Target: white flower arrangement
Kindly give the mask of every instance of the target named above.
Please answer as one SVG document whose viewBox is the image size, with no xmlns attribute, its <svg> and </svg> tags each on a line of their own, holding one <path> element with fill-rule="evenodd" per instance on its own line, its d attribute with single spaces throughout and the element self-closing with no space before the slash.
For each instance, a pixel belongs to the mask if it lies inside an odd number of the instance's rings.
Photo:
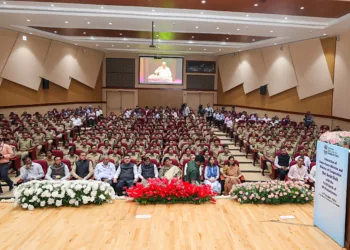
<svg viewBox="0 0 350 250">
<path fill-rule="evenodd" d="M 50 207 L 73 206 L 77 207 L 83 204 L 96 204 L 100 205 L 103 203 L 109 202 L 115 199 L 115 193 L 113 188 L 107 183 L 99 181 L 87 180 L 79 180 L 75 181 L 31 181 L 20 185 L 14 192 L 15 197 L 14 204 L 16 206 L 21 205 L 22 208 L 30 210 L 34 210 L 34 208 Z"/>
</svg>

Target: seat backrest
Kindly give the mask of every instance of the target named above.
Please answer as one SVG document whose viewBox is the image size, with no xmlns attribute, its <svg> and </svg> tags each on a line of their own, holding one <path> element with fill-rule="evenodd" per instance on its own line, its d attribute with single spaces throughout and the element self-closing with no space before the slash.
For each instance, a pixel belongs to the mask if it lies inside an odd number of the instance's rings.
<svg viewBox="0 0 350 250">
<path fill-rule="evenodd" d="M 56 156 L 61 158 L 62 160 L 63 158 L 63 152 L 60 150 L 52 150 L 52 155 L 56 157 Z"/>
<path fill-rule="evenodd" d="M 66 164 L 70 171 L 71 171 L 71 162 L 70 161 L 66 159 L 62 159 L 61 162 L 65 164 Z"/>
<path fill-rule="evenodd" d="M 298 161 L 291 161 L 289 165 L 290 167 L 298 163 L 296 162 Z"/>
<path fill-rule="evenodd" d="M 48 168 L 48 164 L 46 160 L 34 160 L 32 161 L 41 165 L 45 174 L 47 173 Z"/>
</svg>

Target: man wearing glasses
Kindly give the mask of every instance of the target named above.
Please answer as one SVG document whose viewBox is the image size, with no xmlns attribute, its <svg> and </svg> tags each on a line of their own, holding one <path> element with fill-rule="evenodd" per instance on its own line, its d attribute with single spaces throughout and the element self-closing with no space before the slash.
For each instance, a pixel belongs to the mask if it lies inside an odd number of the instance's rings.
<svg viewBox="0 0 350 250">
<path fill-rule="evenodd" d="M 125 155 L 123 161 L 120 165 L 115 174 L 113 180 L 114 185 L 115 183 L 115 190 L 118 196 L 122 196 L 122 190 L 124 186 L 128 186 L 126 187 L 129 188 L 137 182 L 138 178 L 138 170 L 136 164 L 130 162 L 131 158 L 129 155 Z"/>
</svg>

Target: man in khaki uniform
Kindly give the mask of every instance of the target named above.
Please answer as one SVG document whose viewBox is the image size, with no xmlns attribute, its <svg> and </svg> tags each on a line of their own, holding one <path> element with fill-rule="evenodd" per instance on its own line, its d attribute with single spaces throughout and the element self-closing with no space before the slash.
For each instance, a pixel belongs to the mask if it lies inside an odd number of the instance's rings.
<svg viewBox="0 0 350 250">
<path fill-rule="evenodd" d="M 109 158 L 114 160 L 114 163 L 117 168 L 119 166 L 121 161 L 121 157 L 118 153 L 118 149 L 119 150 L 117 146 L 114 146 L 113 149 L 113 153 L 111 154 L 109 154 Z"/>
<path fill-rule="evenodd" d="M 107 155 L 110 150 L 112 149 L 110 144 L 109 143 L 107 139 L 104 141 L 104 145 L 100 146 L 99 150 L 102 151 L 103 154 L 106 155 Z"/>
<path fill-rule="evenodd" d="M 313 150 L 310 148 L 308 143 L 305 143 L 304 146 L 304 152 L 308 155 L 311 160 L 313 155 Z"/>
<path fill-rule="evenodd" d="M 91 153 L 87 155 L 87 159 L 91 160 L 93 163 L 93 167 L 95 168 L 99 161 L 100 160 L 101 154 L 97 152 L 97 146 L 95 145 L 92 146 L 92 151 Z"/>
<path fill-rule="evenodd" d="M 36 147 L 36 156 L 38 156 L 42 149 L 43 145 L 43 144 L 45 141 L 45 135 L 41 133 L 39 128 L 37 128 L 35 134 L 33 134 L 33 142 Z"/>
<path fill-rule="evenodd" d="M 116 142 L 116 141 L 113 137 L 112 139 L 112 135 L 113 134 L 109 133 L 108 132 L 107 137 L 104 141 L 108 140 L 108 143 L 112 146 L 114 146 Z"/>
<path fill-rule="evenodd" d="M 82 141 L 80 137 L 81 136 L 77 136 L 75 141 L 74 142 L 76 149 L 80 148 L 81 146 Z"/>
<path fill-rule="evenodd" d="M 93 134 L 90 139 L 89 141 L 90 143 L 98 145 L 100 142 L 100 140 L 96 137 L 97 136 Z"/>
<path fill-rule="evenodd" d="M 276 153 L 276 147 L 274 145 L 272 140 L 270 139 L 268 142 L 268 146 L 265 147 L 264 150 L 263 154 L 264 156 L 266 167 L 271 173 L 271 167 L 275 157 Z M 262 174 L 264 175 L 265 166 L 261 166 L 263 167 Z M 260 160 L 263 161 L 263 159 Z M 262 163 L 263 165 L 263 162 Z"/>
<path fill-rule="evenodd" d="M 211 146 L 212 153 L 213 151 L 213 156 L 217 158 L 218 156 L 218 152 L 223 150 L 223 147 L 219 144 L 219 140 L 215 140 L 214 142 L 214 146 L 212 148 Z"/>
<path fill-rule="evenodd" d="M 129 154 L 130 158 L 135 160 L 137 165 L 141 163 L 141 157 L 139 153 L 137 151 L 136 153 L 136 148 L 133 146 L 131 149 L 131 153 Z"/>
<path fill-rule="evenodd" d="M 261 159 L 262 155 L 263 157 L 263 152 L 266 145 L 266 144 L 261 136 L 260 138 L 259 136 L 258 142 L 256 142 L 254 146 L 251 145 L 250 147 L 252 151 L 254 151 L 256 155 L 256 158 Z"/>
<path fill-rule="evenodd" d="M 154 152 L 154 148 L 152 146 L 150 149 L 150 152 L 146 154 L 146 157 L 149 157 L 150 159 L 154 159 L 158 161 L 159 163 L 160 159 L 160 158 L 159 154 L 158 154 Z"/>
<path fill-rule="evenodd" d="M 81 150 L 87 154 L 88 154 L 89 150 L 91 150 L 91 147 L 87 144 L 87 140 L 85 139 L 83 139 L 81 144 L 80 147 L 76 148 L 80 150 Z"/>
<path fill-rule="evenodd" d="M 255 132 L 253 132 L 249 138 L 246 144 L 244 145 L 247 147 L 249 143 L 250 149 L 252 149 L 252 145 L 254 149 L 254 146 L 258 139 L 258 134 Z"/>
<path fill-rule="evenodd" d="M 127 144 L 127 148 L 130 149 L 131 149 L 131 148 L 134 143 L 134 142 L 131 138 L 130 140 L 130 135 L 128 134 L 126 134 L 125 139 L 122 139 L 122 142 Z"/>
<path fill-rule="evenodd" d="M 192 150 L 194 151 L 196 150 L 196 146 L 193 144 L 193 140 L 190 138 L 187 140 L 188 144 L 183 145 L 182 148 L 181 152 L 182 152 L 188 148 L 190 148 L 191 152 Z"/>
<path fill-rule="evenodd" d="M 295 148 L 290 145 L 285 147 L 286 148 L 286 152 L 287 152 L 289 156 L 293 158 L 294 156 Z"/>
<path fill-rule="evenodd" d="M 76 162 L 79 158 L 75 153 L 75 149 L 73 147 L 69 149 L 69 154 L 64 156 L 63 159 L 68 160 L 69 160 L 71 164 L 71 168 L 75 166 Z"/>
<path fill-rule="evenodd" d="M 208 150 L 209 150 L 207 146 L 204 145 L 205 140 L 201 139 L 199 145 L 196 147 L 195 152 L 196 150 L 196 155 L 199 155 L 201 151 Z"/>
<path fill-rule="evenodd" d="M 56 133 L 52 128 L 51 126 L 48 126 L 46 132 L 46 140 L 48 143 L 48 148 L 52 148 L 52 145 L 53 141 L 56 137 Z"/>
<path fill-rule="evenodd" d="M 275 137 L 274 144 L 277 150 L 280 150 L 283 144 L 283 141 L 281 141 L 278 135 Z"/>
<path fill-rule="evenodd" d="M 135 144 L 135 149 L 139 151 L 141 156 L 145 155 L 145 150 L 144 146 L 141 145 L 139 140 L 136 140 L 135 142 L 136 146 Z"/>
<path fill-rule="evenodd" d="M 229 146 L 228 145 L 224 145 L 224 152 L 220 153 L 218 156 L 218 162 L 220 166 L 224 166 L 225 161 L 229 159 L 228 158 L 232 155 L 231 154 L 229 150 Z"/>
</svg>

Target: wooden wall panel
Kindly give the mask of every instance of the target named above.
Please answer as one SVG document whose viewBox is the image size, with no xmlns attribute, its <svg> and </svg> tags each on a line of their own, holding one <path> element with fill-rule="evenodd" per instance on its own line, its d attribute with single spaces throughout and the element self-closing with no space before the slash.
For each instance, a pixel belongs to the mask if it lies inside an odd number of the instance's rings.
<svg viewBox="0 0 350 250">
<path fill-rule="evenodd" d="M 4 79 L 0 89 L 1 96 L 0 101 L 0 106 L 28 105 L 39 104 L 54 103 L 77 102 L 97 102 L 102 101 L 102 68 L 101 66 L 99 73 L 96 83 L 95 89 L 92 89 L 77 81 L 73 79 L 68 90 L 54 84 L 50 84 L 50 89 L 45 90 L 40 87 L 38 91 L 30 89 L 5 79 Z"/>
<path fill-rule="evenodd" d="M 337 44 L 336 37 L 330 37 L 328 38 L 320 39 L 322 47 L 327 63 L 328 68 L 333 82 L 334 82 L 335 66 L 336 50 Z"/>
<path fill-rule="evenodd" d="M 71 77 L 88 86 L 92 88 L 95 88 L 96 81 L 101 67 L 104 56 L 103 52 L 86 48 L 79 47 L 78 50 L 76 58 L 77 62 L 77 67 L 72 71 L 71 76 Z"/>
<path fill-rule="evenodd" d="M 183 102 L 183 95 L 182 90 L 175 90 L 177 89 L 169 90 L 150 90 L 152 89 L 147 90 L 139 89 L 138 92 L 138 104 L 141 108 L 146 106 L 151 107 L 155 106 L 157 107 L 161 106 L 165 107 L 168 106 L 172 108 L 180 108 Z"/>
<path fill-rule="evenodd" d="M 10 54 L 15 43 L 18 35 L 18 32 L 8 30 L 4 29 L 0 29 L 0 75 L 3 70 Z M 0 86 L 1 84 L 1 79 L 0 81 Z"/>
<path fill-rule="evenodd" d="M 14 46 L 6 64 L 2 72 L 1 77 L 17 83 L 22 85 L 26 87 L 38 91 L 41 81 L 40 75 L 43 69 L 43 64 L 49 48 L 51 40 L 39 37 L 26 34 L 20 34 Z M 23 35 L 28 36 L 26 41 L 22 39 Z"/>
<path fill-rule="evenodd" d="M 223 86 L 222 87 L 224 92 L 225 92 L 243 83 L 242 76 L 240 70 L 240 62 L 238 54 L 234 56 L 233 54 L 227 54 L 229 55 L 224 55 L 219 57 L 218 60 L 218 65 L 220 76 L 221 77 Z"/>
<path fill-rule="evenodd" d="M 323 50 L 321 43 L 319 39 L 314 39 L 290 44 L 289 46 L 293 63 L 298 80 L 298 84 L 297 88 L 299 97 L 301 99 L 307 98 L 326 91 L 333 89 L 333 85 L 331 75 L 328 69 L 328 65 Z"/>
<path fill-rule="evenodd" d="M 280 110 L 296 112 L 301 112 L 303 113 L 309 110 L 313 113 L 317 114 L 326 115 L 332 115 L 332 100 L 333 92 L 332 90 L 324 92 L 302 100 L 299 100 L 298 94 L 296 88 L 293 88 L 271 97 L 270 98 L 268 94 L 264 95 L 260 95 L 260 91 L 256 90 L 246 95 L 242 85 L 238 86 L 237 87 L 226 92 L 223 92 L 221 85 L 221 80 L 219 77 L 218 92 L 218 98 L 217 103 L 221 104 L 230 105 L 240 105 L 255 108 L 263 108 L 275 110 Z"/>
<path fill-rule="evenodd" d="M 71 77 L 73 70 L 77 67 L 76 62 L 77 64 L 76 58 L 78 47 L 73 45 L 56 41 L 52 41 L 46 58 L 41 76 L 58 85 L 66 89 L 68 89 L 70 85 L 71 81 Z"/>
</svg>

